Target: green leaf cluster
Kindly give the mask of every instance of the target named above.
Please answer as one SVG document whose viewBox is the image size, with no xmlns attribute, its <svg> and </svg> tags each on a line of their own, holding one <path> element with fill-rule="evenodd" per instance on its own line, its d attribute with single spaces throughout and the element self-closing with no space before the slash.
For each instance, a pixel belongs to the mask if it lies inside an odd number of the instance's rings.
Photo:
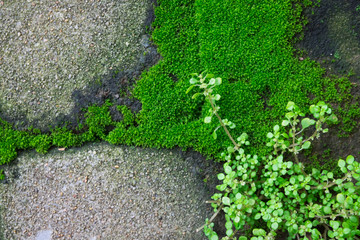
<svg viewBox="0 0 360 240">
<path fill-rule="evenodd" d="M 334 123 L 338 119 L 324 102 L 319 102 L 315 105 L 311 105 L 309 110 L 313 118 L 306 116 L 294 102 L 288 102 L 286 109 L 288 110 L 282 123 L 282 127 L 275 125 L 272 132 L 267 133 L 268 142 L 266 147 L 273 148 L 272 153 L 261 157 L 257 155 L 246 154 L 241 147 L 247 140 L 247 135 L 240 136 L 239 148 L 230 147 L 223 155 L 226 162 L 224 166 L 224 173 L 218 174 L 218 179 L 223 182 L 216 187 L 221 193 L 214 194 L 212 206 L 217 213 L 221 208 L 225 214 L 226 237 L 221 238 L 225 240 L 232 239 L 246 239 L 250 236 L 237 237 L 243 228 L 252 228 L 251 240 L 260 239 L 274 239 L 279 232 L 288 232 L 288 239 L 357 239 L 360 234 L 359 226 L 360 206 L 360 165 L 351 155 L 344 159 L 338 160 L 338 166 L 344 175 L 338 178 L 330 171 L 325 170 L 320 171 L 314 168 L 310 174 L 304 172 L 304 166 L 298 159 L 299 152 L 309 147 L 312 140 L 320 137 L 320 133 L 328 132 L 323 126 L 327 122 Z M 209 221 L 206 221 L 206 231 L 213 236 L 217 235 Z M 261 228 L 254 227 L 257 221 L 263 221 L 265 225 Z M 312 129 L 314 133 L 308 137 L 304 132 L 305 129 Z"/>
</svg>

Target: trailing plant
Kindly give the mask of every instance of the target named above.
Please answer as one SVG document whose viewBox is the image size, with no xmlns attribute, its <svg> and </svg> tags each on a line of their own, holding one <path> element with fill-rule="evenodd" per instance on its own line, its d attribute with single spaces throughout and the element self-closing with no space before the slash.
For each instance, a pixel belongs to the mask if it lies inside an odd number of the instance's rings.
<svg viewBox="0 0 360 240">
<path fill-rule="evenodd" d="M 337 123 L 337 118 L 326 104 L 320 101 L 315 105 L 310 106 L 311 117 L 306 117 L 294 102 L 287 102 L 285 118 L 280 124 L 273 127 L 273 131 L 267 134 L 267 147 L 272 149 L 271 155 L 263 156 L 251 155 L 246 153 L 245 145 L 251 145 L 245 132 L 237 138 L 233 138 L 227 127 L 234 128 L 235 124 L 226 119 L 221 119 L 218 113 L 220 107 L 215 103 L 221 99 L 219 94 L 214 94 L 214 87 L 221 84 L 221 79 L 209 74 L 202 73 L 191 78 L 189 91 L 196 86 L 200 88 L 202 92 L 194 94 L 193 98 L 203 94 L 210 105 L 209 116 L 205 116 L 204 123 L 210 123 L 215 115 L 220 124 L 213 132 L 213 138 L 217 137 L 216 132 L 219 127 L 223 128 L 233 144 L 227 148 L 227 152 L 222 154 L 225 161 L 224 166 L 224 173 L 218 174 L 218 178 L 223 183 L 216 188 L 222 193 L 213 194 L 211 203 L 215 212 L 211 219 L 206 219 L 206 224 L 202 227 L 206 236 L 212 240 L 218 240 L 218 235 L 213 229 L 214 225 L 213 220 L 221 210 L 225 213 L 225 220 L 226 235 L 222 240 L 235 239 L 247 239 L 246 235 L 238 237 L 246 229 L 250 230 L 251 240 L 275 239 L 277 233 L 286 231 L 289 239 L 359 239 L 360 233 L 359 227 L 360 204 L 360 168 L 359 163 L 355 161 L 353 156 L 338 160 L 338 166 L 343 174 L 341 178 L 335 178 L 333 172 L 325 170 L 321 172 L 313 167 L 311 173 L 304 172 L 304 166 L 298 157 L 301 151 L 310 147 L 313 140 L 320 137 L 320 133 L 325 133 L 329 130 L 324 127 L 325 123 Z M 255 227 L 256 222 L 263 222 L 263 227 Z"/>
</svg>

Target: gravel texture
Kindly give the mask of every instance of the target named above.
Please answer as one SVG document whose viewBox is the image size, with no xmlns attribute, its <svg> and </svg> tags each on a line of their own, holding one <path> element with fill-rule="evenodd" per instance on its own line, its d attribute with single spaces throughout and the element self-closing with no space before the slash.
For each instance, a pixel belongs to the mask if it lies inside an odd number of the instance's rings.
<svg viewBox="0 0 360 240">
<path fill-rule="evenodd" d="M 150 23 L 153 5 L 153 0 L 67 0 L 63 1 L 45 0 L 1 0 L 0 6 L 0 117 L 26 127 L 31 125 L 43 129 L 56 123 L 55 119 L 69 120 L 63 116 L 73 117 L 78 96 L 90 86 L 97 86 L 102 85 L 103 79 L 109 76 L 119 77 L 118 72 L 136 72 L 146 65 L 146 55 L 154 57 L 154 49 L 149 42 L 146 27 Z M 112 87 L 119 91 L 119 84 Z M 118 82 L 120 79 L 111 79 Z"/>
<path fill-rule="evenodd" d="M 195 229 L 203 224 L 205 218 L 213 215 L 212 208 L 204 202 L 210 199 L 216 183 L 216 175 L 213 161 L 207 161 L 197 155 L 171 150 L 142 149 L 133 147 L 115 146 L 104 143 L 93 143 L 80 148 L 75 148 L 64 151 L 53 149 L 46 155 L 41 155 L 33 152 L 22 153 L 13 165 L 5 167 L 7 178 L 0 186 L 0 193 L 2 236 L 5 240 L 32 239 L 30 240 L 68 239 L 205 239 L 202 232 L 196 233 Z M 203 182 L 204 177 L 208 179 L 207 183 Z"/>
</svg>

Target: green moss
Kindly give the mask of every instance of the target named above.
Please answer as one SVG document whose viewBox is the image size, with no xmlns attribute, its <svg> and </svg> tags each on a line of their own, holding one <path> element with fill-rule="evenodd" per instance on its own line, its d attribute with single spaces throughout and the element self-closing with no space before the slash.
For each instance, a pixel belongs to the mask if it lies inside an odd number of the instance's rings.
<svg viewBox="0 0 360 240">
<path fill-rule="evenodd" d="M 340 114 L 342 123 L 340 126 L 339 137 L 343 136 L 348 137 L 354 130 L 358 129 L 360 125 L 360 120 L 359 122 L 360 116 L 360 108 L 359 103 L 354 103 L 352 104 L 347 104 L 343 107 L 339 107 L 338 110 Z M 354 119 L 356 119 L 359 121 L 354 121 Z"/>
<path fill-rule="evenodd" d="M 86 123 L 88 130 L 87 140 L 92 141 L 96 140 L 98 136 L 101 140 L 106 138 L 106 128 L 110 126 L 114 125 L 114 123 L 111 118 L 110 112 L 109 111 L 109 107 L 112 105 L 108 100 L 104 105 L 100 106 L 93 106 L 89 107 L 87 112 L 85 115 L 86 119 Z"/>
<path fill-rule="evenodd" d="M 217 156 L 230 142 L 224 132 L 218 131 L 218 140 L 214 141 L 211 135 L 215 125 L 205 125 L 202 120 L 207 114 L 208 105 L 201 99 L 193 99 L 185 93 L 189 85 L 190 73 L 206 70 L 223 79 L 223 83 L 217 90 L 222 97 L 219 103 L 221 107 L 219 114 L 235 123 L 238 127 L 230 133 L 234 136 L 247 132 L 251 137 L 252 147 L 249 152 L 262 153 L 266 134 L 272 126 L 279 123 L 288 101 L 293 100 L 306 112 L 306 106 L 321 100 L 339 105 L 338 115 L 344 121 L 344 131 L 350 131 L 356 127 L 353 119 L 360 116 L 359 106 L 347 104 L 351 101 L 351 85 L 347 78 L 323 78 L 325 70 L 313 61 L 307 59 L 300 61 L 294 57 L 293 40 L 296 34 L 301 33 L 305 21 L 301 14 L 304 7 L 310 5 L 311 1 L 289 0 L 280 1 L 264 0 L 243 1 L 237 0 L 159 0 L 155 12 L 156 17 L 153 27 L 152 38 L 163 58 L 159 63 L 143 73 L 132 92 L 142 105 L 142 111 L 135 116 L 124 106 L 118 106 L 124 117 L 122 122 L 118 123 L 113 122 L 109 110 L 111 103 L 107 102 L 102 106 L 90 106 L 87 111 L 85 123 L 78 134 L 64 128 L 57 128 L 50 134 L 45 135 L 40 133 L 15 131 L 7 123 L 1 123 L 0 154 L 0 163 L 7 163 L 16 156 L 18 150 L 36 147 L 39 152 L 46 152 L 50 146 L 67 147 L 78 146 L 88 141 L 105 140 L 115 144 L 125 144 L 149 147 L 173 147 L 192 148 L 208 156 Z"/>
<path fill-rule="evenodd" d="M 118 110 L 123 114 L 123 123 L 126 125 L 130 125 L 130 126 L 134 125 L 135 121 L 135 117 L 134 115 L 128 107 L 124 105 L 120 105 L 122 106 L 117 106 Z"/>
<path fill-rule="evenodd" d="M 67 148 L 71 146 L 79 146 L 84 142 L 81 134 L 74 134 L 72 130 L 67 129 L 66 127 L 61 127 L 63 128 L 56 128 L 56 129 L 52 131 L 51 135 L 52 139 L 52 144 L 53 146 Z"/>
<path fill-rule="evenodd" d="M 305 170 L 307 173 L 311 173 L 313 168 L 317 169 L 321 172 L 324 170 L 332 171 L 334 175 L 335 178 L 340 178 L 344 175 L 343 174 L 337 164 L 337 159 L 332 159 L 323 155 L 320 156 L 316 153 L 314 153 L 308 158 L 309 160 L 310 161 L 305 164 Z"/>
</svg>

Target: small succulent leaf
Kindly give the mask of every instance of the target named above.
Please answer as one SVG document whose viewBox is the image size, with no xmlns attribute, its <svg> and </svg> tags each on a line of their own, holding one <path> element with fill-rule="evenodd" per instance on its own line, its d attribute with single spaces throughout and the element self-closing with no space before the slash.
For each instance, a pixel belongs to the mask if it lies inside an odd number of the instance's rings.
<svg viewBox="0 0 360 240">
<path fill-rule="evenodd" d="M 311 105 L 309 109 L 312 114 L 314 114 L 318 112 L 319 111 L 319 107 L 315 106 L 316 105 Z"/>
<path fill-rule="evenodd" d="M 292 112 L 289 112 L 285 114 L 285 117 L 288 119 L 290 119 L 294 117 L 296 115 Z"/>
<path fill-rule="evenodd" d="M 206 123 L 210 123 L 212 118 L 211 116 L 207 116 L 206 118 L 205 116 L 204 122 Z"/>
<path fill-rule="evenodd" d="M 221 180 L 225 179 L 225 175 L 222 173 L 221 173 L 217 175 L 218 179 Z"/>
<path fill-rule="evenodd" d="M 186 95 L 187 94 L 192 90 L 193 87 L 194 89 L 195 85 L 191 85 L 186 91 Z"/>
<path fill-rule="evenodd" d="M 280 127 L 279 129 L 279 125 L 275 125 L 273 128 L 275 133 L 279 131 Z"/>
<path fill-rule="evenodd" d="M 306 141 L 302 146 L 302 149 L 308 149 L 310 147 L 311 143 L 310 141 Z"/>
<path fill-rule="evenodd" d="M 354 157 L 351 155 L 349 155 L 346 159 L 346 163 L 350 165 L 353 164 L 354 160 Z"/>
<path fill-rule="evenodd" d="M 267 138 L 273 138 L 274 134 L 273 136 L 273 133 L 269 132 L 267 135 Z"/>
<path fill-rule="evenodd" d="M 336 199 L 340 204 L 341 202 L 341 204 L 345 202 L 345 196 L 343 194 L 339 193 L 340 194 L 337 194 Z"/>
<path fill-rule="evenodd" d="M 289 101 L 286 107 L 286 109 L 290 111 L 294 109 L 295 105 L 295 103 L 291 101 Z"/>
<path fill-rule="evenodd" d="M 220 85 L 222 83 L 222 79 L 220 78 L 215 78 L 215 85 Z"/>
<path fill-rule="evenodd" d="M 317 104 L 317 106 L 321 107 L 326 106 L 327 106 L 324 101 L 319 101 Z"/>
<path fill-rule="evenodd" d="M 212 235 L 210 239 L 211 240 L 218 240 L 219 239 L 217 235 Z"/>
<path fill-rule="evenodd" d="M 332 212 L 331 207 L 327 206 L 324 206 L 323 210 L 325 214 L 331 214 Z"/>
<path fill-rule="evenodd" d="M 287 120 L 283 120 L 281 125 L 284 126 L 288 126 L 290 122 Z"/>
<path fill-rule="evenodd" d="M 341 168 L 345 167 L 346 164 L 344 160 L 340 159 L 338 162 L 338 166 Z"/>
<path fill-rule="evenodd" d="M 301 121 L 302 128 L 304 128 L 304 129 L 309 127 L 310 126 L 315 124 L 315 121 L 313 119 L 305 118 Z"/>
<path fill-rule="evenodd" d="M 215 130 L 212 134 L 213 139 L 217 140 L 215 139 L 217 139 L 217 135 Z"/>
<path fill-rule="evenodd" d="M 190 84 L 194 84 L 198 82 L 198 80 L 194 78 L 191 78 L 190 80 Z"/>
<path fill-rule="evenodd" d="M 225 166 L 225 168 L 224 169 L 226 174 L 230 174 L 232 172 L 232 168 L 229 166 Z"/>
<path fill-rule="evenodd" d="M 207 78 L 213 78 L 214 76 L 214 74 L 208 74 L 204 77 Z"/>
<path fill-rule="evenodd" d="M 253 229 L 253 235 L 258 236 L 266 236 L 266 231 L 263 229 L 255 229 L 257 228 Z"/>
<path fill-rule="evenodd" d="M 271 224 L 271 228 L 274 230 L 277 230 L 278 226 L 278 224 L 279 223 L 275 222 Z"/>
<path fill-rule="evenodd" d="M 230 198 L 226 197 L 223 197 L 222 200 L 223 204 L 226 205 L 230 205 Z"/>
<path fill-rule="evenodd" d="M 225 224 L 226 229 L 230 229 L 234 226 L 233 225 L 231 221 L 227 221 Z"/>
<path fill-rule="evenodd" d="M 201 95 L 201 93 L 197 93 L 193 95 L 192 98 L 193 99 L 194 99 L 200 95 Z"/>
<path fill-rule="evenodd" d="M 331 123 L 337 123 L 338 121 L 338 119 L 336 115 L 335 114 L 331 114 L 326 120 Z"/>
<path fill-rule="evenodd" d="M 330 222 L 330 226 L 335 230 L 339 228 L 340 224 L 338 221 L 335 221 L 331 220 Z"/>
</svg>

